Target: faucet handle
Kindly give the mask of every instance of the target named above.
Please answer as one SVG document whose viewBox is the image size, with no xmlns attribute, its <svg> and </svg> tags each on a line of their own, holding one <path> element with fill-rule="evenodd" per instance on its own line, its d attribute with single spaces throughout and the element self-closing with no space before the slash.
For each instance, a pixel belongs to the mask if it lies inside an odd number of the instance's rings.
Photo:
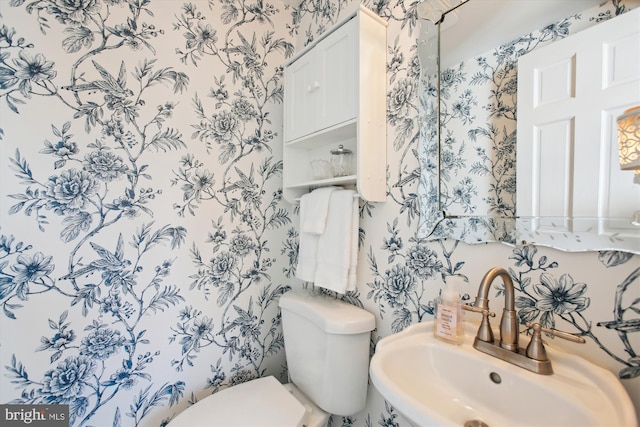
<svg viewBox="0 0 640 427">
<path fill-rule="evenodd" d="M 531 340 L 526 350 L 527 357 L 541 361 L 546 361 L 548 359 L 541 336 L 541 331 L 569 341 L 577 343 L 586 343 L 585 339 L 570 333 L 554 329 L 542 327 L 539 323 L 526 323 L 526 326 L 534 330 L 533 332 Z"/>
<path fill-rule="evenodd" d="M 482 321 L 476 335 L 479 340 L 486 342 L 493 343 L 494 341 L 494 337 L 492 329 L 489 322 L 489 317 L 494 317 L 497 315 L 495 313 L 487 309 L 470 305 L 462 304 L 462 308 L 465 310 L 482 314 Z"/>
<path fill-rule="evenodd" d="M 462 304 L 462 308 L 465 310 L 469 311 L 483 314 L 483 316 L 487 316 L 494 317 L 497 315 L 495 313 L 487 309 L 482 308 L 471 305 Z"/>
</svg>

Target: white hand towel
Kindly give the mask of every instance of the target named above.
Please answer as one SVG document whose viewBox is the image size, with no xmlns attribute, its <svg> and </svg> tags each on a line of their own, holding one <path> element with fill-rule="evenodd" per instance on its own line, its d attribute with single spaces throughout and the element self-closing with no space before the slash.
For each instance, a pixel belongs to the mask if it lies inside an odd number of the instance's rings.
<svg viewBox="0 0 640 427">
<path fill-rule="evenodd" d="M 298 255 L 298 262 L 295 273 L 296 277 L 302 280 L 312 282 L 315 280 L 315 275 L 317 267 L 317 254 L 319 235 L 325 231 L 331 193 L 340 188 L 331 186 L 317 189 L 310 193 L 303 195 L 300 200 L 300 235 Z"/>
<path fill-rule="evenodd" d="M 331 193 L 341 187 L 329 186 L 331 187 L 322 187 L 302 196 L 300 200 L 300 209 L 301 233 L 308 233 L 317 235 L 322 234 L 325 229 Z"/>
<path fill-rule="evenodd" d="M 315 280 L 315 276 L 317 265 L 317 253 L 319 236 L 307 233 L 300 233 L 298 256 L 298 262 L 296 267 L 295 276 L 303 281 L 312 282 Z"/>
<path fill-rule="evenodd" d="M 359 239 L 359 198 L 354 196 L 353 198 L 352 219 L 352 230 L 350 262 L 349 274 L 348 278 L 347 291 L 355 291 L 357 283 L 357 267 L 358 261 Z"/>
<path fill-rule="evenodd" d="M 337 190 L 331 193 L 325 232 L 319 236 L 317 251 L 317 263 L 315 277 L 315 285 L 340 293 L 345 293 L 349 287 L 349 274 L 352 267 L 352 251 L 354 239 L 357 245 L 358 230 L 353 228 L 353 208 L 358 205 L 354 202 L 355 190 Z"/>
</svg>

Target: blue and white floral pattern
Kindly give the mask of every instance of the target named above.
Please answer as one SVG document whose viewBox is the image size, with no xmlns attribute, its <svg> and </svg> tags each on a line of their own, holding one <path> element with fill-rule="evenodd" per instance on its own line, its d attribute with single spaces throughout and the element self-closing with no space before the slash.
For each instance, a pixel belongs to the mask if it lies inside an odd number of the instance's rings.
<svg viewBox="0 0 640 427">
<path fill-rule="evenodd" d="M 305 1 L 294 7 L 277 2 L 118 0 L 13 0 L 0 4 L 0 303 L 2 307 L 0 326 L 0 403 L 69 403 L 72 426 L 163 426 L 184 408 L 208 394 L 268 374 L 286 380 L 284 342 L 276 300 L 289 289 L 303 286 L 292 277 L 298 254 L 297 209 L 281 200 L 283 62 L 352 10 L 354 1 Z M 455 275 L 465 280 L 464 298 L 475 292 L 481 275 L 494 264 L 508 267 L 518 289 L 518 309 L 521 320 L 534 320 L 584 336 L 601 350 L 584 355 L 605 364 L 631 387 L 640 379 L 638 331 L 640 273 L 637 256 L 615 252 L 567 254 L 533 246 L 514 248 L 498 245 L 470 246 L 455 240 L 428 240 L 418 236 L 420 164 L 420 134 L 432 118 L 420 116 L 416 2 L 363 2 L 387 21 L 387 62 L 388 196 L 386 204 L 361 203 L 359 289 L 340 298 L 374 312 L 378 320 L 371 346 L 382 337 L 429 318 L 444 279 Z M 460 136 L 451 135 L 447 151 L 451 170 L 473 167 L 473 175 L 493 176 L 499 184 L 490 194 L 479 190 L 475 179 L 457 182 L 449 202 L 487 203 L 497 211 L 511 208 L 510 127 L 485 127 L 478 111 L 512 121 L 511 102 L 495 100 L 484 108 L 479 88 L 500 83 L 502 98 L 514 95 L 510 77 L 498 78 L 498 67 L 509 63 L 516 53 L 499 50 L 500 55 L 447 72 L 450 103 L 447 119 L 461 121 L 473 131 L 465 144 L 488 143 L 469 164 L 460 158 Z M 371 387 L 368 407 L 352 417 L 331 417 L 330 426 L 401 426 L 405 422 Z M 588 13 L 593 22 L 624 12 L 625 3 L 617 0 Z M 567 20 L 529 40 L 522 50 L 570 29 Z M 505 154 L 496 160 L 488 154 L 495 150 Z"/>
<path fill-rule="evenodd" d="M 174 405 L 184 395 L 185 382 L 156 383 L 150 372 L 162 350 L 152 349 L 145 318 L 175 313 L 177 320 L 168 341 L 182 349 L 171 363 L 177 371 L 191 365 L 199 352 L 214 344 L 234 360 L 235 367 L 209 383 L 214 389 L 264 374 L 263 359 L 282 350 L 279 316 L 265 311 L 289 286 L 273 284 L 269 272 L 275 261 L 267 256 L 265 232 L 291 224 L 288 211 L 280 205 L 279 185 L 267 184 L 281 174 L 282 162 L 268 154 L 278 129 L 271 123 L 268 105 L 282 103 L 282 68 L 267 69 L 269 60 L 279 63 L 294 50 L 290 43 L 267 30 L 259 42 L 239 30 L 256 20 L 269 23 L 276 7 L 223 6 L 223 22 L 231 27 L 221 40 L 194 3 L 176 9 L 174 30 L 183 32 L 184 48 L 174 50 L 179 60 L 169 67 L 146 57 L 157 53 L 156 41 L 167 31 L 155 26 L 151 1 L 82 1 L 46 0 L 32 2 L 13 1 L 11 5 L 36 16 L 41 32 L 63 31 L 62 50 L 67 54 L 80 54 L 70 67 L 61 70 L 41 53 L 32 53 L 36 46 L 5 25 L 2 32 L 1 97 L 13 114 L 20 115 L 24 105 L 44 96 L 56 98 L 71 119 L 59 125 L 52 123 L 50 139 L 44 139 L 39 155 L 50 156 L 54 173 L 40 179 L 41 167 L 34 171 L 20 148 L 7 160 L 24 190 L 6 195 L 15 201 L 8 214 L 31 216 L 38 230 L 48 233 L 60 223 L 59 241 L 72 244 L 67 263 L 56 266 L 52 258 L 17 240 L 13 234 L 3 236 L 2 304 L 6 318 L 18 320 L 20 309 L 34 296 L 54 291 L 68 299 L 69 309 L 48 323 L 53 333 L 42 337 L 37 351 L 49 351 L 51 366 L 40 381 L 27 373 L 26 365 L 15 354 L 7 368 L 13 383 L 23 390 L 14 403 L 68 403 L 73 425 L 84 425 L 106 417 L 103 408 L 113 399 L 130 396 L 130 410 L 111 413 L 112 425 L 138 425 L 156 405 Z M 201 143 L 227 168 L 210 172 L 198 154 L 184 154 L 174 168 L 171 183 L 184 193 L 180 201 L 172 204 L 178 216 L 193 215 L 201 205 L 214 203 L 223 208 L 207 239 L 210 255 L 194 244 L 189 251 L 194 264 L 190 287 L 206 297 L 215 292 L 220 314 L 219 322 L 185 302 L 188 288 L 169 283 L 176 256 L 189 234 L 183 225 L 156 225 L 154 204 L 168 183 L 156 180 L 148 155 L 184 151 L 188 145 L 173 118 L 180 96 L 188 90 L 190 79 L 187 72 L 175 70 L 180 62 L 196 67 L 208 55 L 221 62 L 221 74 L 210 91 L 212 106 L 193 95 L 194 118 L 192 139 Z M 104 60 L 110 50 L 134 51 L 120 61 Z M 137 222 L 137 229 L 126 239 L 122 221 Z M 67 319 L 73 309 L 89 320 L 88 325 Z M 237 167 L 248 157 L 256 160 L 246 171 Z M 255 294 L 241 300 L 248 289 Z M 105 238 L 109 229 L 116 241 Z M 271 328 L 260 327 L 267 320 Z"/>
</svg>

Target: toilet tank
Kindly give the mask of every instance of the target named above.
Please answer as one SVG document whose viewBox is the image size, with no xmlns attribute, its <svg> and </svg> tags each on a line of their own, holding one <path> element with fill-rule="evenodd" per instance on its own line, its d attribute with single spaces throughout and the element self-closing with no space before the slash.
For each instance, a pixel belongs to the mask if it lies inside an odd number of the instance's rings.
<svg viewBox="0 0 640 427">
<path fill-rule="evenodd" d="M 371 313 L 355 306 L 320 293 L 290 292 L 280 298 L 286 357 L 291 382 L 320 407 L 330 413 L 343 416 L 353 415 L 365 407 L 367 393 L 370 338 L 370 331 L 375 328 L 375 318 Z"/>
</svg>

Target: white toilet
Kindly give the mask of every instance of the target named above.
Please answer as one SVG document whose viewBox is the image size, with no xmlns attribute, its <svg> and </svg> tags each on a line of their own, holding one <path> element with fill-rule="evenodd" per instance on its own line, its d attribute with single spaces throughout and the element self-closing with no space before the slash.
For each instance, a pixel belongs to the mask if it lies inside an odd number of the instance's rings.
<svg viewBox="0 0 640 427">
<path fill-rule="evenodd" d="M 367 393 L 370 333 L 375 328 L 375 318 L 371 313 L 352 305 L 318 293 L 288 292 L 280 298 L 287 364 L 291 383 L 283 385 L 272 376 L 261 378 L 228 388 L 203 399 L 181 413 L 170 423 L 170 427 L 232 426 L 243 427 L 273 426 L 278 427 L 325 427 L 330 414 L 345 416 L 355 414 L 365 407 Z"/>
</svg>

